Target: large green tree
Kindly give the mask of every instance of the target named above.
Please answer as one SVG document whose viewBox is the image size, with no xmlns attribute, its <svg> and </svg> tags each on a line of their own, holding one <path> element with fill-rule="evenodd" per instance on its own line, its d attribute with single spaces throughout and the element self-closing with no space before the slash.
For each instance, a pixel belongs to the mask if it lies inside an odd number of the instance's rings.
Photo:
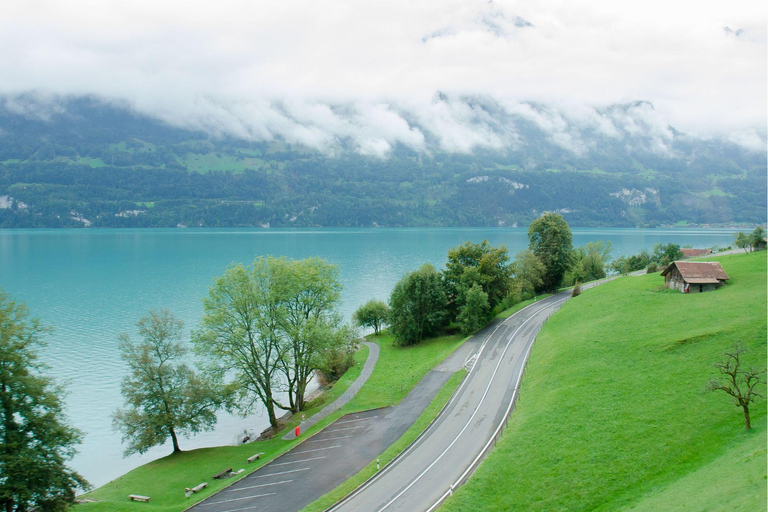
<svg viewBox="0 0 768 512">
<path fill-rule="evenodd" d="M 528 232 L 529 246 L 532 251 L 545 267 L 545 272 L 542 278 L 542 283 L 536 291 L 555 291 L 561 285 L 564 276 L 572 264 L 573 258 L 572 235 L 570 228 L 561 215 L 551 212 L 547 212 L 530 224 Z"/>
<path fill-rule="evenodd" d="M 543 264 L 531 250 L 527 249 L 517 253 L 516 258 L 512 266 L 514 282 L 520 293 L 520 300 L 533 296 L 536 290 L 541 287 L 546 269 Z"/>
<path fill-rule="evenodd" d="M 232 266 L 214 284 L 204 302 L 205 311 L 201 328 L 192 336 L 198 353 L 210 358 L 209 371 L 222 377 L 228 374 L 234 375 L 240 399 L 238 405 L 244 414 L 258 401 L 266 408 L 271 427 L 278 428 L 276 408 L 296 412 L 304 408 L 304 393 L 314 371 L 323 365 L 322 357 L 335 344 L 348 344 L 353 332 L 341 324 L 340 317 L 335 310 L 339 301 L 340 287 L 336 267 L 316 258 L 298 261 L 271 257 L 258 257 L 249 268 L 239 265 Z M 287 391 L 288 403 L 284 404 L 277 399 L 277 392 Z"/>
<path fill-rule="evenodd" d="M 464 302 L 457 319 L 463 334 L 471 334 L 484 326 L 488 319 L 489 304 L 487 295 L 478 284 L 473 284 L 471 288 L 465 292 Z"/>
<path fill-rule="evenodd" d="M 65 464 L 75 454 L 75 446 L 81 441 L 82 433 L 66 424 L 61 397 L 64 391 L 43 373 L 47 368 L 37 359 L 37 350 L 44 346 L 41 336 L 47 331 L 38 320 L 30 317 L 26 307 L 13 301 L 0 289 L 0 507 L 4 512 L 47 511 L 67 510 L 74 501 L 76 488 L 88 488 L 88 482 Z"/>
<path fill-rule="evenodd" d="M 574 258 L 572 266 L 566 273 L 565 282 L 570 285 L 578 282 L 582 283 L 600 279 L 606 276 L 605 268 L 611 251 L 612 245 L 610 241 L 598 241 L 594 242 L 588 242 L 585 246 L 574 249 Z"/>
<path fill-rule="evenodd" d="M 379 335 L 384 324 L 386 324 L 390 312 L 389 308 L 385 302 L 377 300 L 370 300 L 356 310 L 353 316 L 353 320 L 355 324 L 361 327 L 365 327 L 374 328 L 374 335 Z"/>
<path fill-rule="evenodd" d="M 405 274 L 394 287 L 390 297 L 390 329 L 399 345 L 411 345 L 419 343 L 425 337 L 435 334 L 445 318 L 446 297 L 441 281 L 440 275 L 431 264 L 424 264 L 418 270 Z"/>
<path fill-rule="evenodd" d="M 179 435 L 189 435 L 213 429 L 217 421 L 216 412 L 225 402 L 226 394 L 225 388 L 206 376 L 198 375 L 186 362 L 188 350 L 181 342 L 183 323 L 166 310 L 151 312 L 137 323 L 142 342 L 134 343 L 126 333 L 119 334 L 119 345 L 121 356 L 130 368 L 130 373 L 122 381 L 122 391 L 127 407 L 116 411 L 113 416 L 113 426 L 123 434 L 123 440 L 128 443 L 125 454 L 142 453 L 171 439 L 174 453 L 181 451 L 178 440 Z"/>
<path fill-rule="evenodd" d="M 443 275 L 450 313 L 454 318 L 464 305 L 465 294 L 474 284 L 478 284 L 488 297 L 488 303 L 492 309 L 505 298 L 510 289 L 510 279 L 512 271 L 509 261 L 509 253 L 504 245 L 494 247 L 486 240 L 478 244 L 469 241 L 449 250 L 447 263 Z"/>
</svg>

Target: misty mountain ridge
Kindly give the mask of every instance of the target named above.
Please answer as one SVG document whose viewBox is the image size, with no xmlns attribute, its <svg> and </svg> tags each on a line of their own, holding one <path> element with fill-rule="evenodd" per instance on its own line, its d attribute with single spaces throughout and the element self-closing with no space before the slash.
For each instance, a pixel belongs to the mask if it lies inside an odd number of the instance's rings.
<svg viewBox="0 0 768 512">
<path fill-rule="evenodd" d="M 556 107 L 549 105 L 437 94 L 428 105 L 338 104 L 279 102 L 243 109 L 207 106 L 181 116 L 164 111 L 154 118 L 127 104 L 90 97 L 42 98 L 30 94 L 0 98 L 0 223 L 4 226 L 303 226 L 524 225 L 544 211 L 559 211 L 574 225 L 631 226 L 754 223 L 765 222 L 766 168 L 765 135 L 752 131 L 725 138 L 687 136 L 665 123 L 650 103 L 641 101 L 604 107 Z"/>
</svg>

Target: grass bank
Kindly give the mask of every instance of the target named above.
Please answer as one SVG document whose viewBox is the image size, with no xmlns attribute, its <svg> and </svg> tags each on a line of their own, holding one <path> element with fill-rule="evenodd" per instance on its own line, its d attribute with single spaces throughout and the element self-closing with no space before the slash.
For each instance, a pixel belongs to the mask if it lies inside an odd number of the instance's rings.
<svg viewBox="0 0 768 512">
<path fill-rule="evenodd" d="M 748 348 L 748 362 L 764 368 L 766 360 L 766 252 L 747 254 L 715 257 L 731 277 L 728 285 L 714 292 L 687 295 L 659 288 L 663 281 L 659 273 L 613 280 L 570 300 L 545 324 L 533 348 L 523 382 L 519 402 L 498 445 L 468 482 L 444 505 L 443 510 L 523 511 L 710 510 L 766 510 L 766 402 L 762 400 L 752 406 L 754 430 L 745 432 L 741 413 L 725 394 L 703 391 L 714 372 L 713 365 L 733 342 L 740 342 Z"/>
<path fill-rule="evenodd" d="M 380 355 L 374 371 L 364 386 L 350 402 L 309 429 L 298 440 L 286 441 L 280 439 L 282 433 L 271 440 L 244 445 L 197 449 L 167 456 L 144 465 L 83 496 L 98 502 L 80 504 L 75 509 L 90 512 L 152 510 L 174 512 L 181 511 L 252 472 L 307 438 L 345 414 L 399 403 L 425 374 L 457 348 L 466 338 L 456 335 L 433 338 L 415 347 L 397 347 L 389 335 L 368 338 L 380 346 Z M 310 404 L 307 416 L 317 412 L 344 392 L 357 378 L 368 355 L 368 348 L 364 346 L 355 355 L 355 364 L 332 388 Z M 221 481 L 210 477 L 228 467 L 247 469 L 241 476 Z M 194 486 L 207 481 L 208 487 L 191 498 L 184 498 L 184 488 Z M 150 503 L 136 503 L 128 501 L 129 493 L 151 496 Z M 253 464 L 246 464 L 246 458 L 258 452 L 264 453 L 261 460 Z M 293 429 L 299 421 L 298 417 L 288 423 L 283 432 Z"/>
</svg>

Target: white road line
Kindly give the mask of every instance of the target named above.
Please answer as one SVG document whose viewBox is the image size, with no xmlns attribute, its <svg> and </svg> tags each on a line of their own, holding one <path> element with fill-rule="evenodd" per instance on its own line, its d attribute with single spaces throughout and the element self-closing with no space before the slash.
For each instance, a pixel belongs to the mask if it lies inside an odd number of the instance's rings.
<svg viewBox="0 0 768 512">
<path fill-rule="evenodd" d="M 251 507 L 233 509 L 229 509 L 221 512 L 236 512 L 248 510 L 255 510 L 259 508 L 255 506 Z M 266 497 L 267 496 L 275 495 L 277 493 L 267 493 L 269 494 L 265 494 L 252 496 L 252 498 Z"/>
<path fill-rule="evenodd" d="M 281 472 L 273 473 L 262 475 L 256 475 L 255 478 L 264 478 L 281 475 L 305 471 L 309 470 L 311 468 L 299 468 L 301 469 L 290 470 Z"/>
<path fill-rule="evenodd" d="M 235 498 L 224 500 L 213 502 L 207 502 L 202 505 L 207 506 L 238 501 L 257 498 L 271 495 L 275 495 L 277 493 L 268 493 L 270 494 L 257 495 L 239 498 Z"/>
<path fill-rule="evenodd" d="M 226 490 L 227 493 L 232 492 L 239 492 L 245 490 L 278 485 L 289 483 L 294 480 L 286 480 L 284 481 L 274 482 L 270 483 L 254 485 L 245 487 L 234 488 L 230 488 Z M 241 497 L 237 499 L 242 499 Z"/>
<path fill-rule="evenodd" d="M 435 421 L 427 431 L 423 432 L 416 440 L 380 471 L 328 510 L 335 510 L 343 506 L 377 481 L 382 478 L 402 461 L 406 458 L 407 454 L 416 449 L 427 436 L 435 427 L 437 423 Z M 495 333 L 510 320 L 515 318 L 521 313 L 526 310 L 534 308 L 548 299 L 542 299 L 542 301 L 535 302 L 528 305 L 514 313 L 500 323 L 485 339 L 477 353 L 478 360 L 484 350 L 488 342 Z M 447 411 L 453 403 L 460 396 L 463 389 L 478 366 L 474 364 L 459 386 L 454 392 L 449 402 L 444 406 L 443 411 Z M 535 316 L 552 305 L 559 305 L 566 301 L 568 297 L 555 301 L 551 304 L 547 304 L 532 314 Z"/>
<path fill-rule="evenodd" d="M 341 428 L 337 429 L 327 430 L 325 431 L 326 433 L 331 432 L 339 432 L 349 430 L 364 428 L 366 426 L 364 425 L 358 425 L 360 426 L 356 426 Z"/>
<path fill-rule="evenodd" d="M 490 378 L 485 390 L 480 401 L 475 408 L 472 414 L 460 432 L 456 436 L 452 442 L 448 445 L 436 459 L 393 498 L 377 511 L 382 512 L 398 499 L 422 478 L 452 447 L 466 430 L 480 409 L 493 383 L 494 378 L 498 371 L 501 363 L 512 341 L 521 329 L 529 322 L 538 315 L 534 314 L 524 321 L 510 337 L 498 361 L 493 373 Z"/>
<path fill-rule="evenodd" d="M 343 436 L 329 438 L 321 439 L 314 439 L 307 441 L 304 442 L 306 443 L 313 443 L 330 441 L 335 440 L 349 438 L 354 436 L 352 435 L 347 435 Z"/>
<path fill-rule="evenodd" d="M 334 446 L 319 448 L 317 449 L 307 450 L 299 452 L 294 452 L 291 454 L 299 454 L 310 453 L 319 451 L 332 449 L 341 447 L 341 445 L 332 445 Z"/>
<path fill-rule="evenodd" d="M 372 417 L 368 417 L 356 419 L 342 421 L 338 421 L 334 424 L 338 425 L 348 423 L 363 421 L 366 421 L 377 418 L 379 416 L 370 416 Z"/>
<path fill-rule="evenodd" d="M 272 463 L 268 465 L 270 466 L 280 466 L 294 464 L 305 462 L 322 459 L 327 458 L 324 456 L 319 456 L 321 457 L 317 457 L 306 459 L 295 461 L 286 462 L 280 463 Z"/>
</svg>

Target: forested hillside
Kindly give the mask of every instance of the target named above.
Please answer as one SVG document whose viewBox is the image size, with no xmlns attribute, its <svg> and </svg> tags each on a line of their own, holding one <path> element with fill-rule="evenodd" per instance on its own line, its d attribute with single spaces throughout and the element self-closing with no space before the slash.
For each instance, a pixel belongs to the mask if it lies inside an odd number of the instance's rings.
<svg viewBox="0 0 768 512">
<path fill-rule="evenodd" d="M 618 137 L 587 130 L 578 133 L 587 146 L 574 147 L 526 118 L 511 118 L 495 111 L 492 104 L 470 104 L 493 134 L 515 127 L 514 141 L 499 149 L 477 148 L 467 152 L 445 150 L 426 127 L 425 150 L 398 145 L 383 155 L 364 154 L 343 138 L 330 150 L 311 149 L 274 137 L 267 141 L 247 140 L 176 127 L 119 106 L 91 98 L 72 98 L 38 108 L 34 101 L 0 100 L 0 227 L 351 226 L 501 226 L 526 225 L 543 211 L 559 211 L 572 226 L 639 226 L 754 223 L 766 222 L 766 152 L 747 149 L 725 140 L 691 138 L 668 127 L 663 149 L 649 136 L 627 132 Z M 609 116 L 653 109 L 648 103 L 614 106 Z"/>
</svg>

